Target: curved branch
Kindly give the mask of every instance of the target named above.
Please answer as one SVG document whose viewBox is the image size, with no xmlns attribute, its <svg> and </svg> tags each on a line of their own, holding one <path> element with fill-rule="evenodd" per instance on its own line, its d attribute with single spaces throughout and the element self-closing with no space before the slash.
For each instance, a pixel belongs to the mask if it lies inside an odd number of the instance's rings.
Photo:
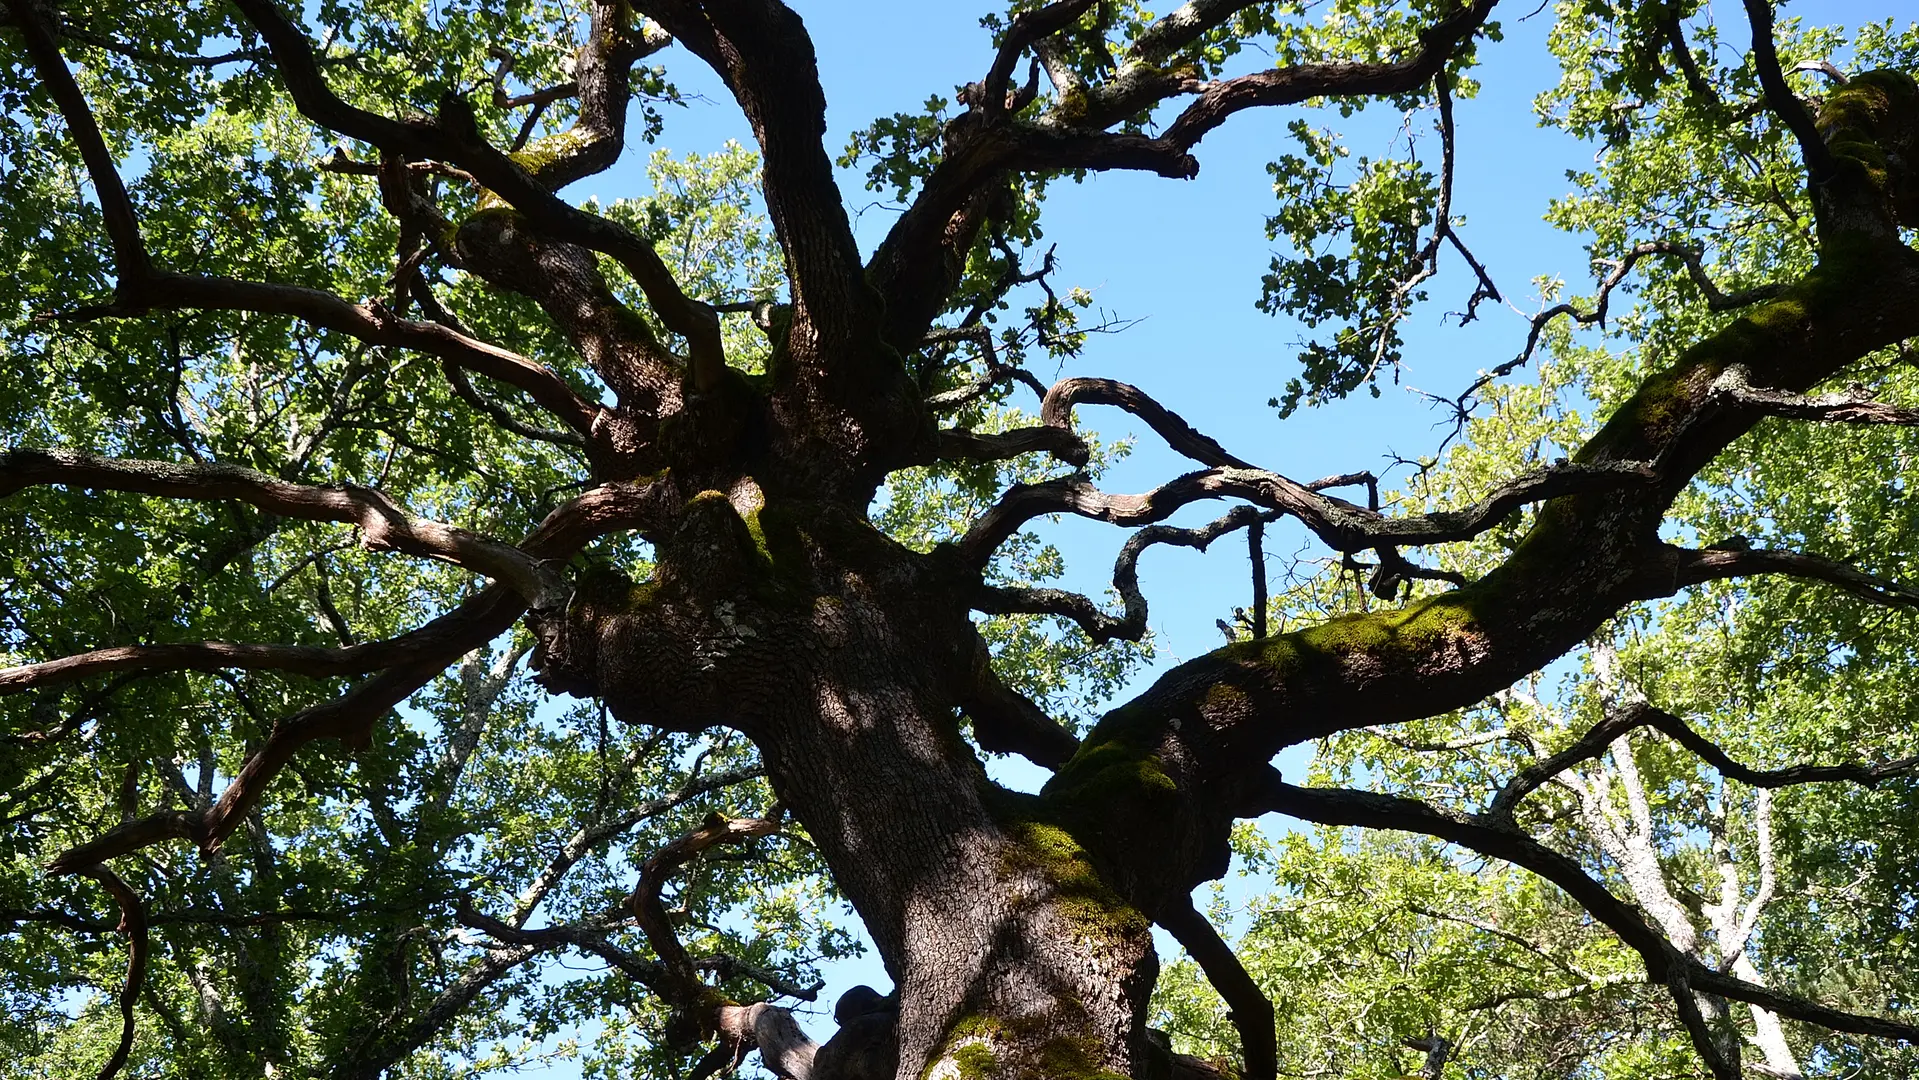
<svg viewBox="0 0 1919 1080">
<path fill-rule="evenodd" d="M 1314 63 L 1253 73 L 1210 85 L 1170 126 L 1161 140 L 1180 149 L 1188 149 L 1235 112 L 1254 107 L 1295 104 L 1321 96 L 1381 96 L 1413 92 L 1437 75 L 1458 49 L 1485 21 L 1498 0 L 1475 0 L 1419 33 L 1419 50 L 1407 60 L 1388 63 Z"/>
<path fill-rule="evenodd" d="M 1545 329 L 1559 316 L 1568 316 L 1579 324 L 1605 326 L 1612 293 L 1642 258 L 1657 255 L 1677 257 L 1684 263 L 1689 277 L 1704 296 L 1709 310 L 1717 312 L 1732 311 L 1778 297 L 1783 287 L 1775 284 L 1757 286 L 1728 294 L 1719 288 L 1704 269 L 1702 253 L 1697 247 L 1673 241 L 1650 241 L 1635 245 L 1617 260 L 1594 260 L 1599 265 L 1610 265 L 1611 269 L 1601 282 L 1591 310 L 1582 312 L 1569 301 L 1556 304 L 1531 316 L 1526 343 L 1518 355 L 1476 381 L 1454 401 L 1460 406 L 1482 387 L 1524 365 L 1530 360 Z"/>
<path fill-rule="evenodd" d="M 313 47 L 303 31 L 281 11 L 275 0 L 235 0 L 235 5 L 261 34 L 300 113 L 323 128 L 371 144 L 394 156 L 409 159 L 438 159 L 461 167 L 550 235 L 612 256 L 631 273 L 667 328 L 689 340 L 697 377 L 717 379 L 725 363 L 717 316 L 709 307 L 687 296 L 651 244 L 618 223 L 569 205 L 513 159 L 480 139 L 469 117 L 459 117 L 465 102 L 458 102 L 437 121 L 414 119 L 399 121 L 354 107 L 336 95 L 326 83 Z"/>
<path fill-rule="evenodd" d="M 1039 42 L 1073 25 L 1093 4 L 1093 0 L 1057 0 L 1044 7 L 1020 13 L 1013 18 L 1004 35 L 988 73 L 980 85 L 978 100 L 981 107 L 990 112 L 1004 111 L 1007 105 L 1010 80 L 1022 53 Z"/>
<path fill-rule="evenodd" d="M 1764 574 L 1776 574 L 1817 581 L 1832 585 L 1855 597 L 1877 604 L 1894 607 L 1919 607 L 1919 588 L 1880 578 L 1839 562 L 1791 551 L 1767 549 L 1745 549 L 1730 545 L 1726 547 L 1695 550 L 1668 546 L 1665 553 L 1675 562 L 1675 581 L 1677 586 L 1689 586 L 1715 580 Z"/>
<path fill-rule="evenodd" d="M 1404 797 L 1349 789 L 1307 788 L 1284 783 L 1271 771 L 1261 788 L 1263 808 L 1322 823 L 1414 832 L 1436 837 L 1530 870 L 1561 888 L 1642 957 L 1650 980 L 1673 986 L 1682 1012 L 1690 996 L 1677 993 L 1681 986 L 1757 1005 L 1779 1014 L 1835 1030 L 1919 1043 L 1919 1027 L 1888 1019 L 1857 1014 L 1831 1008 L 1720 973 L 1679 952 L 1629 904 L 1615 896 L 1572 859 L 1544 845 L 1510 825 L 1484 816 L 1467 814 Z"/>
<path fill-rule="evenodd" d="M 1396 94 L 1414 91 L 1434 76 L 1488 16 L 1496 0 L 1476 0 L 1419 33 L 1420 49 L 1408 60 L 1385 63 L 1308 63 L 1208 84 L 1199 83 L 1189 72 L 1165 72 L 1143 59 L 1128 63 L 1108 83 L 1067 94 L 1038 121 L 1024 121 L 981 104 L 951 121 L 943 133 L 945 152 L 918 195 L 875 251 L 867 270 L 884 303 L 886 341 L 903 350 L 925 332 L 958 282 L 966 255 L 984 219 L 981 196 L 1011 173 L 1061 169 L 1138 169 L 1173 178 L 1191 178 L 1199 169 L 1190 149 L 1232 114 L 1253 107 L 1292 104 L 1323 96 Z M 1159 137 L 1103 130 L 1175 94 L 1201 94 Z M 1212 4 L 1194 4 L 1191 16 L 1170 17 L 1163 41 L 1179 43 L 1225 15 Z"/>
<path fill-rule="evenodd" d="M 1143 420 L 1173 449 L 1185 456 L 1208 466 L 1252 470 L 1251 464 L 1229 453 L 1215 440 L 1198 431 L 1178 415 L 1135 386 L 1111 379 L 1082 377 L 1060 380 L 1044 396 L 1041 408 L 1041 421 L 1051 427 L 1072 431 L 1072 408 L 1082 404 L 1115 406 Z"/>
<path fill-rule="evenodd" d="M 1218 468 L 1186 474 L 1144 494 L 1110 494 L 1099 491 L 1082 474 L 1011 488 L 977 520 L 957 544 L 960 552 L 971 566 L 984 566 L 994 550 L 1028 521 L 1047 514 L 1070 513 L 1119 525 L 1144 525 L 1162 521 L 1184 505 L 1203 500 L 1235 498 L 1296 518 L 1336 552 L 1352 553 L 1384 545 L 1399 546 L 1451 542 L 1475 537 L 1524 505 L 1571 495 L 1652 486 L 1659 473 L 1645 463 L 1628 462 L 1599 464 L 1564 462 L 1513 478 L 1480 499 L 1460 509 L 1391 517 L 1321 493 L 1278 474 L 1256 469 Z"/>
<path fill-rule="evenodd" d="M 389 550 L 441 559 L 507 583 L 538 611 L 562 604 L 568 594 L 556 571 L 519 549 L 454 526 L 411 515 L 378 490 L 347 485 L 318 487 L 295 484 L 243 467 L 211 463 L 186 464 L 102 457 L 66 450 L 13 450 L 0 453 L 0 499 L 30 485 L 52 484 L 134 492 L 182 499 L 235 499 L 280 516 L 348 523 L 360 529 L 368 549 Z"/>
<path fill-rule="evenodd" d="M 1143 528 L 1128 538 L 1116 560 L 1112 583 L 1123 599 L 1123 614 L 1115 619 L 1084 595 L 1051 588 L 984 586 L 972 601 L 975 609 L 992 614 L 1035 613 L 1071 618 L 1097 644 L 1116 639 L 1138 642 L 1146 633 L 1149 607 L 1138 582 L 1137 561 L 1145 549 L 1156 544 L 1170 544 L 1205 551 L 1211 542 L 1228 533 L 1257 524 L 1265 517 L 1252 507 L 1241 506 L 1205 526 L 1190 529 L 1159 525 Z"/>
<path fill-rule="evenodd" d="M 151 262 L 139 230 L 138 217 L 86 100 L 67 67 L 54 38 L 31 0 L 6 0 L 36 70 L 61 111 L 91 178 L 113 248 L 123 292 L 129 279 L 139 282 L 150 272 Z"/>
<path fill-rule="evenodd" d="M 782 814 L 776 806 L 774 812 L 763 818 L 728 819 L 716 813 L 709 816 L 704 823 L 654 853 L 642 864 L 639 880 L 630 898 L 636 919 L 663 965 L 664 973 L 660 988 L 671 1004 L 683 1009 L 692 1009 L 701 1002 L 703 987 L 695 967 L 674 932 L 659 896 L 668 875 L 703 851 L 718 844 L 733 844 L 778 832 Z"/>
<path fill-rule="evenodd" d="M 579 829 L 565 842 L 515 900 L 511 923 L 515 926 L 522 926 L 551 889 L 572 866 L 598 845 L 630 829 L 638 823 L 713 791 L 764 776 L 766 771 L 760 765 L 724 771 L 690 779 L 673 793 L 643 802 L 625 811 Z M 636 766 L 643 762 L 629 758 L 628 764 Z"/>
<path fill-rule="evenodd" d="M 111 1080 L 125 1064 L 129 1056 L 135 1032 L 134 1005 L 143 986 L 149 948 L 148 925 L 143 903 L 137 892 L 106 866 L 96 863 L 73 868 L 70 872 L 93 878 L 113 896 L 121 911 L 121 918 L 116 929 L 127 934 L 129 939 L 128 968 L 118 1002 L 122 1018 L 121 1035 L 115 1049 L 97 1074 L 97 1080 Z"/>
<path fill-rule="evenodd" d="M 1772 789 L 1807 783 L 1849 782 L 1871 787 L 1890 777 L 1908 774 L 1919 768 L 1919 755 L 1874 765 L 1850 764 L 1825 766 L 1801 764 L 1775 769 L 1757 769 L 1737 762 L 1722 749 L 1695 731 L 1680 717 L 1642 702 L 1635 702 L 1624 711 L 1624 720 L 1635 726 L 1644 725 L 1660 731 L 1708 763 L 1725 776 L 1757 788 Z"/>
<path fill-rule="evenodd" d="M 577 924 L 556 924 L 529 931 L 483 914 L 472 906 L 471 898 L 463 896 L 456 903 L 453 915 L 455 922 L 488 935 L 506 944 L 547 950 L 569 946 L 604 959 L 636 982 L 656 991 L 666 982 L 666 968 L 661 962 L 646 960 L 616 946 L 594 927 Z"/>
<path fill-rule="evenodd" d="M 1815 186 L 1825 183 L 1836 172 L 1832 154 L 1819 132 L 1813 117 L 1786 82 L 1776 50 L 1771 0 L 1743 0 L 1751 27 L 1751 38 L 1756 70 L 1767 105 L 1786 125 L 1799 145 L 1809 176 Z"/>
<path fill-rule="evenodd" d="M 749 121 L 763 154 L 762 188 L 769 217 L 788 265 L 795 328 L 788 345 L 816 351 L 836 373 L 857 376 L 865 350 L 847 347 L 870 331 L 876 304 L 865 282 L 857 245 L 824 141 L 826 100 L 818 76 L 814 46 L 799 15 L 778 0 L 738 0 L 725 4 L 697 4 L 674 0 L 636 3 L 723 78 Z"/>
<path fill-rule="evenodd" d="M 217 802 L 203 811 L 166 811 L 116 827 L 96 839 L 60 854 L 49 865 L 49 873 L 65 873 L 171 839 L 190 839 L 207 855 L 218 849 L 265 795 L 266 787 L 298 750 L 317 739 L 336 738 L 351 749 L 366 745 L 377 720 L 457 659 L 507 631 L 525 610 L 525 604 L 509 589 L 495 584 L 409 636 L 437 642 L 405 662 L 380 672 L 331 702 L 308 708 L 275 724 L 265 743 L 247 759 Z M 663 478 L 652 483 L 613 483 L 588 491 L 548 515 L 521 546 L 524 553 L 535 559 L 557 559 L 568 555 L 598 535 L 651 521 L 655 499 L 672 506 L 671 483 Z"/>
<path fill-rule="evenodd" d="M 992 669 L 990 653 L 976 635 L 973 684 L 957 704 L 973 722 L 974 734 L 983 749 L 996 753 L 1017 753 L 1043 768 L 1054 769 L 1071 757 L 1078 747 L 1078 739 L 1025 695 L 1005 684 Z"/>
</svg>

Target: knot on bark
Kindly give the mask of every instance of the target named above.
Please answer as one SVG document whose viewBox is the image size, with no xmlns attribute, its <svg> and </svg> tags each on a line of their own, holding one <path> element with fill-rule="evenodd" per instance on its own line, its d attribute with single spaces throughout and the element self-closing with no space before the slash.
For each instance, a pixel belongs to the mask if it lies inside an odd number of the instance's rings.
<svg viewBox="0 0 1919 1080">
<path fill-rule="evenodd" d="M 571 600 L 563 611 L 555 613 L 529 612 L 526 621 L 536 640 L 531 663 L 538 683 L 550 691 L 585 697 L 599 693 L 600 631 L 635 605 L 639 586 L 617 570 L 604 567 L 588 570 L 578 577 Z"/>
</svg>

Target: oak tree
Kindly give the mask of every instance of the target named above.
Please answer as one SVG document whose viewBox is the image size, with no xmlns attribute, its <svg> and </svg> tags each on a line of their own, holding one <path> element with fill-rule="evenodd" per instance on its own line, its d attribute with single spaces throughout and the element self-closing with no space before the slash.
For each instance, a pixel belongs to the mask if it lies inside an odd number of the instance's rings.
<svg viewBox="0 0 1919 1080">
<path fill-rule="evenodd" d="M 1538 351 L 1565 360 L 1637 274 L 1661 300 L 1632 314 L 1644 349 L 1583 368 L 1604 420 L 1556 428 L 1564 456 L 1508 452 L 1391 501 L 1370 472 L 1303 481 L 1235 454 L 1134 386 L 1095 377 L 1043 383 L 1032 368 L 1087 341 L 1040 245 L 1039 208 L 1064 180 L 1113 169 L 1193 177 L 1208 134 L 1244 111 L 1383 106 L 1433 118 L 1438 158 L 1370 161 L 1347 184 L 1324 181 L 1340 152 L 1308 125 L 1274 171 L 1281 202 L 1266 305 L 1329 326 L 1276 400 L 1282 413 L 1378 385 L 1401 361 L 1401 322 L 1446 259 L 1473 279 L 1465 316 L 1502 299 L 1452 212 L 1455 98 L 1482 49 L 1499 47 L 1493 0 L 1304 5 L 1195 0 L 1168 13 L 1084 0 L 992 12 L 978 80 L 862 131 L 848 154 L 905 207 L 872 251 L 861 252 L 825 138 L 825 101 L 805 24 L 780 1 L 282 5 L 276 0 L 121 9 L 7 0 L 0 136 L 7 185 L 5 389 L 6 739 L 8 978 L 31 1022 L 6 1037 L 53 1068 L 260 1075 L 444 1075 L 519 1023 L 540 1036 L 624 1006 L 636 1032 L 605 1068 L 707 1077 L 754 1049 L 782 1077 L 1278 1074 L 1282 1047 L 1271 997 L 1190 898 L 1227 869 L 1237 822 L 1276 811 L 1311 822 L 1415 833 L 1524 869 L 1561 944 L 1584 933 L 1615 951 L 1589 980 L 1649 984 L 1711 1076 L 1744 1076 L 1740 1022 L 1754 1023 L 1767 1069 L 1796 1068 L 1781 1023 L 1898 1041 L 1919 1036 L 1891 1001 L 1823 1000 L 1762 978 L 1749 953 L 1766 886 L 1732 884 L 1705 931 L 1672 900 L 1633 751 L 1649 728 L 1741 784 L 1874 783 L 1911 769 L 1890 747 L 1781 738 L 1760 764 L 1708 738 L 1643 682 L 1508 730 L 1511 754 L 1466 768 L 1483 803 L 1367 789 L 1360 769 L 1283 779 L 1269 763 L 1285 747 L 1496 715 L 1548 664 L 1657 601 L 1752 579 L 1806 581 L 1860 606 L 1911 607 L 1904 548 L 1848 552 L 1760 513 L 1730 540 L 1689 500 L 1760 446 L 1782 467 L 1852 425 L 1912 426 L 1899 349 L 1919 332 L 1919 93 L 1911 35 L 1859 34 L 1848 55 L 1747 0 L 1735 48 L 1693 3 L 1568 3 L 1556 47 L 1581 79 L 1561 122 L 1599 147 L 1602 166 L 1557 213 L 1607 260 L 1595 297 L 1541 309 L 1519 353 L 1450 402 L 1469 430 Z M 1364 603 L 1269 605 L 1262 571 L 1239 640 L 1182 664 L 1082 729 L 1061 719 L 1119 686 L 1148 627 L 1137 562 L 1152 545 L 1194 546 L 1297 524 L 1346 572 L 1366 572 Z M 732 94 L 759 147 L 653 164 L 654 195 L 604 204 L 560 195 L 658 131 L 673 63 L 710 66 Z M 1181 1053 L 1149 1025 L 1157 924 L 1176 938 L 1231 1011 L 1227 1062 Z M 806 964 L 849 948 L 828 890 L 855 908 L 896 987 L 841 996 L 836 1037 L 816 1046 L 773 999 L 815 997 Z M 1103 448 L 1077 425 L 1090 405 L 1125 411 L 1194 466 L 1139 495 L 1098 487 Z M 1119 607 L 1049 585 L 1058 557 L 1031 530 L 1054 514 L 1130 529 L 1112 576 Z M 92 1040 L 47 1043 L 61 988 L 105 977 L 108 944 L 124 977 Z M 603 975 L 542 996 L 528 962 L 564 950 L 594 957 Z M 990 781 L 981 754 L 1019 754 L 1051 774 L 1035 794 Z M 1597 855 L 1550 833 L 1572 790 Z M 557 719 L 519 675 L 527 664 L 542 688 L 586 703 Z M 1165 523 L 1194 503 L 1232 504 L 1209 526 Z M 1436 1077 L 1458 1032 L 1415 1038 Z M 1485 921 L 1459 896 L 1438 917 Z"/>
</svg>

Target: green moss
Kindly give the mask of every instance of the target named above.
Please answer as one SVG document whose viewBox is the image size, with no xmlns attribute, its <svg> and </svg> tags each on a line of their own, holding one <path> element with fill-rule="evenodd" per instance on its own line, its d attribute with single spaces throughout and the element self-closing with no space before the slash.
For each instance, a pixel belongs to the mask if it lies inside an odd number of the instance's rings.
<svg viewBox="0 0 1919 1080">
<path fill-rule="evenodd" d="M 508 154 L 509 158 L 530 174 L 539 178 L 543 171 L 551 169 L 592 142 L 592 137 L 572 128 L 533 140 L 525 148 Z"/>
<path fill-rule="evenodd" d="M 1013 869 L 1036 869 L 1054 889 L 1053 902 L 1069 919 L 1094 938 L 1120 939 L 1150 933 L 1150 923 L 1113 890 L 1102 877 L 1090 853 L 1066 827 L 1038 816 L 1039 801 L 1030 796 L 1015 796 L 1008 792 L 995 808 L 1014 842 L 1007 857 Z M 1159 773 L 1166 785 L 1172 782 Z"/>
<path fill-rule="evenodd" d="M 1886 203 L 1896 219 L 1911 226 L 1919 212 L 1919 186 L 1909 172 L 1915 166 L 1914 153 L 1919 145 L 1909 118 L 1919 111 L 1919 85 L 1907 72 L 1879 70 L 1859 74 L 1829 94 L 1818 117 L 1818 128 L 1829 149 L 1841 181 L 1863 186 Z"/>
<path fill-rule="evenodd" d="M 959 1047 L 952 1055 L 961 1080 L 986 1080 L 997 1073 L 999 1065 L 997 1056 L 990 1047 L 980 1042 L 972 1042 Z"/>
</svg>

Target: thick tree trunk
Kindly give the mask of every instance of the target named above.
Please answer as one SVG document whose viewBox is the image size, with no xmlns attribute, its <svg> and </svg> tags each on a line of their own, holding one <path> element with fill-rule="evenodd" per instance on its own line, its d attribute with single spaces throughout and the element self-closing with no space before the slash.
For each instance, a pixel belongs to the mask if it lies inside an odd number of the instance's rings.
<svg viewBox="0 0 1919 1080">
<path fill-rule="evenodd" d="M 662 547 L 655 579 L 641 586 L 610 575 L 579 594 L 564 627 L 546 627 L 539 662 L 550 684 L 596 687 L 621 719 L 691 729 L 726 723 L 756 740 L 777 795 L 823 853 L 836 882 L 861 915 L 898 990 L 898 1076 L 1137 1073 L 1145 1049 L 1144 1010 L 1157 970 L 1148 920 L 1105 883 L 1110 878 L 1039 798 L 1007 791 L 988 781 L 978 757 L 961 735 L 956 707 L 978 677 L 979 645 L 942 558 L 901 549 L 855 515 L 824 506 L 769 507 L 756 485 L 743 480 L 726 497 L 710 490 L 689 499 L 688 527 Z M 835 1055 L 824 1052 L 813 1080 L 830 1080 Z"/>
</svg>

